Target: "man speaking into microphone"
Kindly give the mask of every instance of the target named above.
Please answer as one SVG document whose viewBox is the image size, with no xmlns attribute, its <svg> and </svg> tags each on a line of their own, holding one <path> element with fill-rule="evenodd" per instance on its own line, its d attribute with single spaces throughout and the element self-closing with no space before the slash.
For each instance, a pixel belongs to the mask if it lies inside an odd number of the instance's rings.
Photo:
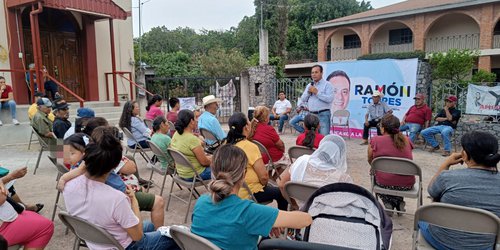
<svg viewBox="0 0 500 250">
<path fill-rule="evenodd" d="M 311 72 L 311 77 L 313 81 L 307 85 L 301 97 L 301 101 L 308 104 L 309 112 L 318 116 L 320 121 L 320 133 L 324 135 L 328 135 L 330 131 L 330 126 L 331 114 L 330 110 L 331 104 L 334 98 L 333 92 L 334 92 L 332 85 L 323 79 L 323 69 L 321 65 L 313 65 Z"/>
</svg>

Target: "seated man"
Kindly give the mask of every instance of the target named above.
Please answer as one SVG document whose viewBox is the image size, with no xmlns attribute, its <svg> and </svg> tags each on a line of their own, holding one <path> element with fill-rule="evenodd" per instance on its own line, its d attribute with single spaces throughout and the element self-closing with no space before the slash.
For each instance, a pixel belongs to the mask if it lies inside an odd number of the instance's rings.
<svg viewBox="0 0 500 250">
<path fill-rule="evenodd" d="M 365 120 L 363 132 L 363 141 L 360 145 L 367 145 L 368 143 L 369 131 L 371 127 L 376 127 L 377 131 L 377 135 L 382 135 L 379 127 L 379 123 L 382 117 L 387 114 L 392 114 L 392 110 L 386 103 L 381 100 L 383 98 L 383 94 L 376 90 L 372 95 L 372 103 L 368 107 L 367 112 L 365 116 Z"/>
<path fill-rule="evenodd" d="M 44 94 L 40 92 L 36 92 L 34 95 L 35 99 L 33 104 L 31 104 L 28 110 L 28 116 L 30 120 L 30 122 L 38 111 L 38 108 L 37 101 L 43 97 L 45 97 L 45 95 Z M 53 113 L 51 111 L 48 116 L 48 119 L 53 122 L 55 119 L 55 117 Z"/>
<path fill-rule="evenodd" d="M 292 127 L 301 134 L 305 131 L 303 126 L 299 125 L 299 123 L 304 121 L 305 117 L 309 112 L 308 113 L 307 103 L 302 103 L 299 98 L 299 100 L 296 111 L 297 115 L 294 116 L 289 122 Z"/>
<path fill-rule="evenodd" d="M 226 133 L 223 131 L 221 126 L 215 115 L 219 107 L 219 104 L 223 101 L 219 98 L 217 98 L 213 95 L 210 95 L 203 98 L 203 105 L 205 110 L 199 118 L 198 123 L 198 129 L 205 129 L 209 131 L 220 141 L 224 140 L 226 137 Z M 211 145 L 216 142 L 211 140 L 206 140 L 207 144 Z"/>
<path fill-rule="evenodd" d="M 404 116 L 401 122 L 400 130 L 401 132 L 409 130 L 409 137 L 412 143 L 415 143 L 416 136 L 422 129 L 426 129 L 429 125 L 430 121 L 432 117 L 432 113 L 431 109 L 424 103 L 425 97 L 423 94 L 419 93 L 414 97 L 415 103 L 407 112 Z"/>
<path fill-rule="evenodd" d="M 53 123 L 53 129 L 54 133 L 58 139 L 63 139 L 65 134 L 71 126 L 71 122 L 68 120 L 69 116 L 69 105 L 66 101 L 62 99 L 59 99 L 54 101 L 54 107 L 53 105 L 55 115 L 56 115 L 55 119 Z"/>
<path fill-rule="evenodd" d="M 12 87 L 6 84 L 5 78 L 2 76 L 0 76 L 0 111 L 4 106 L 8 106 L 10 110 L 13 124 L 18 125 L 20 124 L 18 120 L 16 118 L 16 103 L 14 100 Z M 2 122 L 0 119 L 0 126 L 2 126 Z"/>
<path fill-rule="evenodd" d="M 270 120 L 279 120 L 278 132 L 281 133 L 283 129 L 284 123 L 287 119 L 288 121 L 288 115 L 290 114 L 292 107 L 291 103 L 287 100 L 284 91 L 280 91 L 279 94 L 279 98 L 275 103 L 271 111 L 272 113 L 270 116 Z"/>
<path fill-rule="evenodd" d="M 38 109 L 33 118 L 31 122 L 31 125 L 34 129 L 40 136 L 49 146 L 51 152 L 55 152 L 56 150 L 55 146 L 57 145 L 57 140 L 55 135 L 53 131 L 53 122 L 48 119 L 48 116 L 51 112 L 52 102 L 47 98 L 43 97 L 37 101 Z"/>
<path fill-rule="evenodd" d="M 89 119 L 93 118 L 95 117 L 95 113 L 93 109 L 82 107 L 84 108 L 79 108 L 77 111 L 77 118 L 75 119 L 75 123 L 68 129 L 64 135 L 64 139 L 65 139 L 72 135 L 76 133 L 82 132 L 83 129 L 86 125 Z"/>
<path fill-rule="evenodd" d="M 56 98 L 60 98 L 61 96 L 58 91 L 58 85 L 53 81 L 47 78 L 46 75 L 49 73 L 44 65 L 41 70 L 42 70 L 44 84 L 44 88 L 46 92 L 50 92 L 52 100 L 55 100 Z M 38 91 L 38 87 L 36 74 L 34 74 L 33 77 L 35 92 Z M 30 73 L 29 71 L 26 75 L 26 81 L 29 86 L 30 80 Z M 32 63 L 28 66 L 30 70 L 34 70 L 36 64 Z"/>
<path fill-rule="evenodd" d="M 459 120 L 461 116 L 461 111 L 456 108 L 457 97 L 452 95 L 445 99 L 445 105 L 443 109 L 439 111 L 434 121 L 438 121 L 436 125 L 428 128 L 421 131 L 421 134 L 427 143 L 432 147 L 428 152 L 434 152 L 440 149 L 439 144 L 436 140 L 434 136 L 437 134 L 441 134 L 444 146 L 443 156 L 449 156 L 451 151 L 451 141 L 450 139 L 454 130 L 457 126 Z"/>
</svg>

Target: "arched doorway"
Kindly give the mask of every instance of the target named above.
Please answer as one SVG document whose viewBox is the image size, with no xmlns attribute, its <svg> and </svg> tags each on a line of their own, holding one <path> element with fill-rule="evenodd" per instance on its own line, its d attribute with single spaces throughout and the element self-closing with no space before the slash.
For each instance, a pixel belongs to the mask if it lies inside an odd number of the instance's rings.
<svg viewBox="0 0 500 250">
<path fill-rule="evenodd" d="M 478 23 L 469 15 L 461 13 L 452 13 L 448 14 L 445 14 L 434 21 L 427 29 L 425 36 L 426 37 L 425 44 L 425 52 L 429 53 L 442 52 L 446 52 L 451 49 L 457 49 L 461 50 L 465 49 L 474 50 L 479 49 L 480 39 L 480 28 Z"/>
<path fill-rule="evenodd" d="M 85 98 L 85 87 L 84 83 L 83 70 L 81 30 L 73 15 L 69 12 L 48 8 L 44 8 L 43 12 L 39 14 L 40 39 L 43 65 L 46 67 L 49 74 L 67 87 L 81 97 Z M 33 50 L 30 24 L 29 7 L 22 12 L 22 18 L 24 41 L 25 58 L 26 68 L 34 61 L 33 56 Z M 77 101 L 74 97 L 70 95 L 60 88 L 59 91 L 67 101 Z"/>
<path fill-rule="evenodd" d="M 334 31 L 330 38 L 329 37 L 327 48 L 326 46 L 327 52 L 326 50 L 327 59 L 332 61 L 349 60 L 354 60 L 358 58 L 361 54 L 361 39 L 355 31 L 351 29 L 340 29 L 335 31 Z"/>
</svg>

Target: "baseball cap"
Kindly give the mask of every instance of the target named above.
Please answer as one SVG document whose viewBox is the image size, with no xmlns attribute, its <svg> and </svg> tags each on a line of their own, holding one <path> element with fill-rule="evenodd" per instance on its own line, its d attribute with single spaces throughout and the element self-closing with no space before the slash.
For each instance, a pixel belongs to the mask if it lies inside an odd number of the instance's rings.
<svg viewBox="0 0 500 250">
<path fill-rule="evenodd" d="M 95 111 L 89 108 L 79 108 L 77 111 L 77 116 L 81 118 L 91 118 L 95 117 Z"/>
<path fill-rule="evenodd" d="M 50 108 L 52 107 L 52 103 L 48 98 L 42 97 L 44 98 L 39 98 L 41 99 L 37 100 L 37 105 L 40 106 L 45 106 Z"/>
<path fill-rule="evenodd" d="M 66 109 L 70 106 L 65 100 L 61 99 L 58 100 L 57 99 L 53 105 L 53 109 L 56 110 Z"/>
<path fill-rule="evenodd" d="M 458 99 L 456 96 L 452 95 L 451 95 L 447 97 L 446 100 L 452 102 L 456 102 Z"/>
<path fill-rule="evenodd" d="M 413 99 L 423 99 L 421 100 L 425 99 L 425 95 L 421 93 L 418 93 L 418 95 L 417 93 Z"/>
</svg>

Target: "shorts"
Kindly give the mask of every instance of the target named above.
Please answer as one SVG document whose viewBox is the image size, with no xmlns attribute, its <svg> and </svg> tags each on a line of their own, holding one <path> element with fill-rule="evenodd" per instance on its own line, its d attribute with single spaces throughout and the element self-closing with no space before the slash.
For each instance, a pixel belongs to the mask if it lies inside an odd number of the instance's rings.
<svg viewBox="0 0 500 250">
<path fill-rule="evenodd" d="M 136 192 L 135 195 L 136 199 L 137 199 L 140 211 L 151 211 L 153 207 L 155 199 L 155 195 L 153 194 L 141 192 Z"/>
</svg>

